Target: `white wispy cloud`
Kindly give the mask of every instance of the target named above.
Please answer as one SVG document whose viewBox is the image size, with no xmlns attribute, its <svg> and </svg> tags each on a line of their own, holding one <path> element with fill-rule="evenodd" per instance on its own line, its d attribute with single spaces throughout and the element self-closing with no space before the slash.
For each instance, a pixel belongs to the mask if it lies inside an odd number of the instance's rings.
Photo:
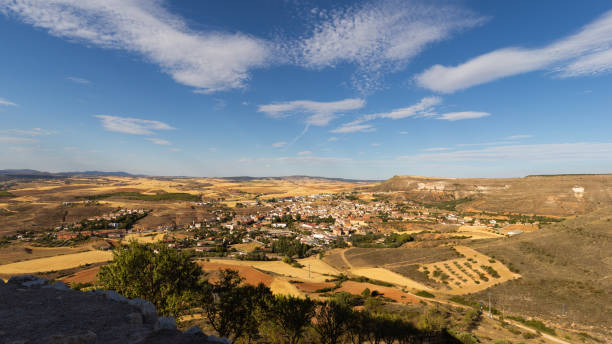
<svg viewBox="0 0 612 344">
<path fill-rule="evenodd" d="M 352 122 L 346 123 L 337 128 L 330 131 L 330 132 L 335 133 L 345 133 L 366 132 L 370 132 L 375 131 L 375 129 L 372 125 L 368 124 L 361 124 L 362 122 L 358 120 Z"/>
<path fill-rule="evenodd" d="M 390 0 L 378 0 L 330 11 L 317 10 L 312 34 L 304 38 L 297 48 L 299 63 L 311 68 L 333 67 L 341 63 L 350 63 L 358 66 L 358 71 L 354 79 L 357 87 L 363 89 L 376 88 L 380 74 L 388 70 L 396 70 L 404 66 L 430 44 L 447 38 L 457 31 L 478 25 L 485 20 L 469 11 L 453 6 L 412 1 Z"/>
<path fill-rule="evenodd" d="M 532 138 L 533 136 L 534 135 L 526 134 L 516 134 L 518 135 L 514 135 L 508 136 L 504 139 L 509 140 L 519 140 L 528 138 Z"/>
<path fill-rule="evenodd" d="M 443 114 L 436 118 L 439 120 L 454 121 L 480 118 L 490 116 L 490 113 L 484 112 L 465 111 L 463 112 L 455 112 L 447 113 Z"/>
<path fill-rule="evenodd" d="M 556 72 L 562 77 L 570 77 L 597 74 L 612 71 L 612 11 L 608 11 L 593 22 L 585 26 L 578 32 L 546 46 L 532 49 L 512 47 L 496 50 L 482 55 L 456 66 L 450 66 L 434 65 L 416 77 L 417 84 L 425 88 L 444 93 L 449 93 L 506 77 L 538 70 L 549 69 Z"/>
<path fill-rule="evenodd" d="M 287 145 L 289 143 L 285 141 L 278 141 L 280 142 L 276 142 L 271 145 L 276 148 L 281 148 Z"/>
<path fill-rule="evenodd" d="M 171 130 L 176 129 L 171 126 L 163 122 L 152 120 L 147 120 L 135 118 L 104 115 L 95 115 L 95 117 L 100 119 L 104 128 L 110 131 L 129 134 L 140 135 L 151 135 L 155 133 L 155 131 L 162 130 Z"/>
<path fill-rule="evenodd" d="M 424 151 L 433 152 L 443 151 L 447 151 L 451 149 L 450 148 L 444 147 L 431 147 L 433 148 L 428 148 L 424 149 Z"/>
<path fill-rule="evenodd" d="M 31 144 L 36 143 L 39 141 L 38 140 L 30 138 L 18 137 L 12 136 L 8 136 L 0 135 L 0 142 L 4 143 L 19 144 Z"/>
<path fill-rule="evenodd" d="M 195 31 L 189 28 L 183 19 L 168 12 L 160 1 L 122 0 L 94 1 L 72 0 L 0 0 L 0 11 L 7 15 L 12 15 L 31 25 L 48 30 L 52 35 L 105 48 L 124 50 L 141 55 L 147 60 L 158 65 L 178 83 L 193 87 L 199 92 L 207 93 L 217 91 L 244 87 L 251 69 L 265 64 L 270 56 L 269 42 L 239 33 L 207 32 Z"/>
<path fill-rule="evenodd" d="M 44 136 L 51 135 L 57 133 L 54 131 L 47 130 L 40 128 L 33 128 L 31 129 L 10 129 L 0 130 L 0 133 L 5 134 L 11 134 L 29 136 Z"/>
<path fill-rule="evenodd" d="M 66 79 L 73 82 L 78 84 L 89 85 L 91 84 L 91 81 L 87 79 L 78 77 L 68 76 Z"/>
<path fill-rule="evenodd" d="M 326 102 L 321 102 L 309 100 L 300 100 L 285 102 L 281 102 L 258 106 L 258 112 L 261 112 L 273 118 L 283 118 L 294 115 L 302 115 L 306 116 L 305 122 L 307 125 L 324 126 L 339 115 L 344 112 L 350 111 L 362 108 L 365 104 L 365 100 L 358 98 L 350 98 L 338 101 Z"/>
<path fill-rule="evenodd" d="M 299 156 L 312 155 L 312 152 L 307 150 L 308 151 L 304 151 L 298 152 L 298 154 Z"/>
<path fill-rule="evenodd" d="M 398 159 L 419 162 L 428 161 L 432 162 L 469 161 L 522 161 L 523 163 L 533 161 L 541 162 L 542 161 L 608 161 L 612 155 L 612 143 L 608 142 L 599 143 L 585 142 L 580 142 L 576 143 L 564 143 L 521 145 L 508 145 L 487 147 L 479 149 L 460 150 L 449 152 L 437 152 L 433 153 L 411 155 L 398 157 Z"/>
<path fill-rule="evenodd" d="M 17 104 L 8 100 L 1 98 L 0 99 L 0 105 L 3 106 L 17 106 Z"/>
<path fill-rule="evenodd" d="M 336 137 L 329 137 L 327 141 L 331 142 L 336 141 L 339 139 Z"/>
<path fill-rule="evenodd" d="M 330 131 L 334 133 L 343 133 L 370 132 L 375 130 L 372 124 L 366 124 L 372 120 L 381 119 L 390 119 L 395 120 L 412 117 L 431 117 L 442 120 L 454 121 L 466 119 L 480 118 L 491 115 L 489 113 L 469 111 L 461 112 L 456 112 L 441 114 L 436 114 L 436 108 L 443 100 L 439 97 L 425 97 L 415 104 L 410 106 L 393 110 L 389 112 L 376 113 L 364 115 L 353 121 L 346 123 L 335 129 Z M 407 134 L 407 132 L 399 132 L 402 134 Z"/>
<path fill-rule="evenodd" d="M 310 155 L 303 155 L 301 156 L 292 156 L 269 158 L 242 158 L 237 161 L 240 163 L 302 163 L 309 164 L 313 163 L 316 164 L 339 164 L 351 162 L 354 160 L 350 158 L 336 157 L 325 157 Z"/>
<path fill-rule="evenodd" d="M 421 99 L 418 103 L 410 106 L 393 110 L 391 112 L 370 114 L 363 116 L 363 120 L 367 121 L 379 118 L 384 118 L 391 119 L 395 120 L 404 118 L 418 116 L 424 116 L 433 115 L 434 107 L 442 102 L 442 99 L 439 97 L 426 97 Z"/>
<path fill-rule="evenodd" d="M 335 133 L 344 133 L 365 132 L 374 131 L 375 129 L 372 125 L 364 123 L 380 118 L 395 119 L 393 120 L 416 116 L 425 116 L 430 115 L 434 110 L 434 106 L 440 103 L 442 99 L 438 97 L 425 97 L 415 104 L 411 106 L 392 110 L 391 112 L 377 113 L 364 115 L 353 121 L 346 123 L 331 131 Z"/>
<path fill-rule="evenodd" d="M 371 143 L 372 148 L 373 147 L 377 147 L 381 145 L 380 143 Z"/>
<path fill-rule="evenodd" d="M 155 138 L 146 138 L 146 140 L 147 140 L 154 144 L 159 145 L 171 145 L 171 142 L 168 141 L 163 139 Z"/>
</svg>

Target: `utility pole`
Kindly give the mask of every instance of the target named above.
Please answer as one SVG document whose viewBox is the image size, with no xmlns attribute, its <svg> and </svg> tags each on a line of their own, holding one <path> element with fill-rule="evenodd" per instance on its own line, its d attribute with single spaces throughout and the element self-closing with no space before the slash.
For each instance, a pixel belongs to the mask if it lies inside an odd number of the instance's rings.
<svg viewBox="0 0 612 344">
<path fill-rule="evenodd" d="M 310 273 L 311 269 L 310 268 L 310 264 L 308 264 L 308 277 L 309 281 L 311 278 L 311 274 Z"/>
<path fill-rule="evenodd" d="M 562 304 L 562 316 L 565 316 L 566 315 L 566 311 L 565 304 Z"/>
<path fill-rule="evenodd" d="M 489 310 L 488 314 L 489 318 L 492 318 L 491 307 L 491 294 L 489 291 L 488 295 L 489 303 Z"/>
</svg>

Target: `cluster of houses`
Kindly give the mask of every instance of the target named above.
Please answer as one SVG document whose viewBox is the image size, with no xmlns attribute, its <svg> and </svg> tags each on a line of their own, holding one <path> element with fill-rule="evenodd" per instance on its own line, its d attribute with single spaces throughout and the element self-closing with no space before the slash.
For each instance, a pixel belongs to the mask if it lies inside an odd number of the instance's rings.
<svg viewBox="0 0 612 344">
<path fill-rule="evenodd" d="M 228 208 L 216 202 L 195 202 L 187 205 L 192 208 L 201 207 L 207 210 L 187 224 L 144 222 L 134 222 L 132 228 L 126 228 L 124 219 L 139 219 L 147 215 L 148 211 L 144 209 L 119 209 L 111 213 L 88 218 L 79 222 L 56 227 L 54 233 L 58 240 L 68 240 L 85 236 L 94 236 L 112 238 L 121 238 L 127 234 L 180 229 L 195 231 L 203 229 L 231 234 L 235 232 L 247 232 L 243 242 L 257 242 L 263 244 L 280 237 L 296 237 L 304 244 L 323 247 L 331 244 L 339 238 L 349 239 L 350 235 L 381 231 L 385 222 L 425 223 L 487 226 L 492 229 L 508 225 L 493 218 L 468 216 L 463 216 L 455 212 L 427 208 L 420 204 L 411 202 L 399 204 L 388 201 L 376 201 L 365 202 L 356 198 L 329 194 L 315 194 L 317 195 L 290 197 L 274 200 L 242 201 L 240 207 Z M 211 251 L 225 238 L 221 235 L 208 238 L 196 238 L 195 251 Z M 183 245 L 169 240 L 168 245 L 179 248 Z"/>
<path fill-rule="evenodd" d="M 82 221 L 66 225 L 62 225 L 55 228 L 57 240 L 68 240 L 80 237 L 96 236 L 110 238 L 121 238 L 127 234 L 127 230 L 120 220 L 127 218 L 125 216 L 133 215 L 139 218 L 144 217 L 148 212 L 144 209 L 131 209 L 123 208 L 111 213 L 106 214 L 99 216 L 90 217 Z M 102 223 L 107 228 L 87 228 L 92 224 L 98 224 Z"/>
</svg>

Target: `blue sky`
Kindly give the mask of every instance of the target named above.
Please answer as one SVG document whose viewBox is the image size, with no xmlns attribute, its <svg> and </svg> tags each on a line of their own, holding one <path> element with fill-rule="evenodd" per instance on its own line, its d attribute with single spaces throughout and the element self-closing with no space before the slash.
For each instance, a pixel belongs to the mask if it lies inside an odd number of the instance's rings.
<svg viewBox="0 0 612 344">
<path fill-rule="evenodd" d="M 101 170 L 163 175 L 215 176 L 272 176 L 297 175 L 381 179 L 398 174 L 456 177 L 504 177 L 551 173 L 612 173 L 612 6 L 608 1 L 570 2 L 548 1 L 352 1 L 344 2 L 263 0 L 259 1 L 29 0 L 0 0 L 0 168 L 29 168 L 50 171 Z"/>
</svg>

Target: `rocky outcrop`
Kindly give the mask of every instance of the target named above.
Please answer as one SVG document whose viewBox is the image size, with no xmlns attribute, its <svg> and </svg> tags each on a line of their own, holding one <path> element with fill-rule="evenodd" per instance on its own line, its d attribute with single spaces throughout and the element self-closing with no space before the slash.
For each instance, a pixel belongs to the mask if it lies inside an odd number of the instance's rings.
<svg viewBox="0 0 612 344">
<path fill-rule="evenodd" d="M 151 302 L 141 299 L 128 299 L 114 291 L 98 290 L 83 292 L 72 290 L 61 281 L 50 284 L 48 280 L 32 275 L 14 276 L 5 284 L 0 278 L 0 343 L 12 344 L 55 343 L 59 344 L 122 343 L 230 343 L 226 339 L 205 335 L 200 328 L 195 327 L 183 332 L 177 330 L 175 318 L 169 317 L 158 317 L 155 307 Z"/>
</svg>

